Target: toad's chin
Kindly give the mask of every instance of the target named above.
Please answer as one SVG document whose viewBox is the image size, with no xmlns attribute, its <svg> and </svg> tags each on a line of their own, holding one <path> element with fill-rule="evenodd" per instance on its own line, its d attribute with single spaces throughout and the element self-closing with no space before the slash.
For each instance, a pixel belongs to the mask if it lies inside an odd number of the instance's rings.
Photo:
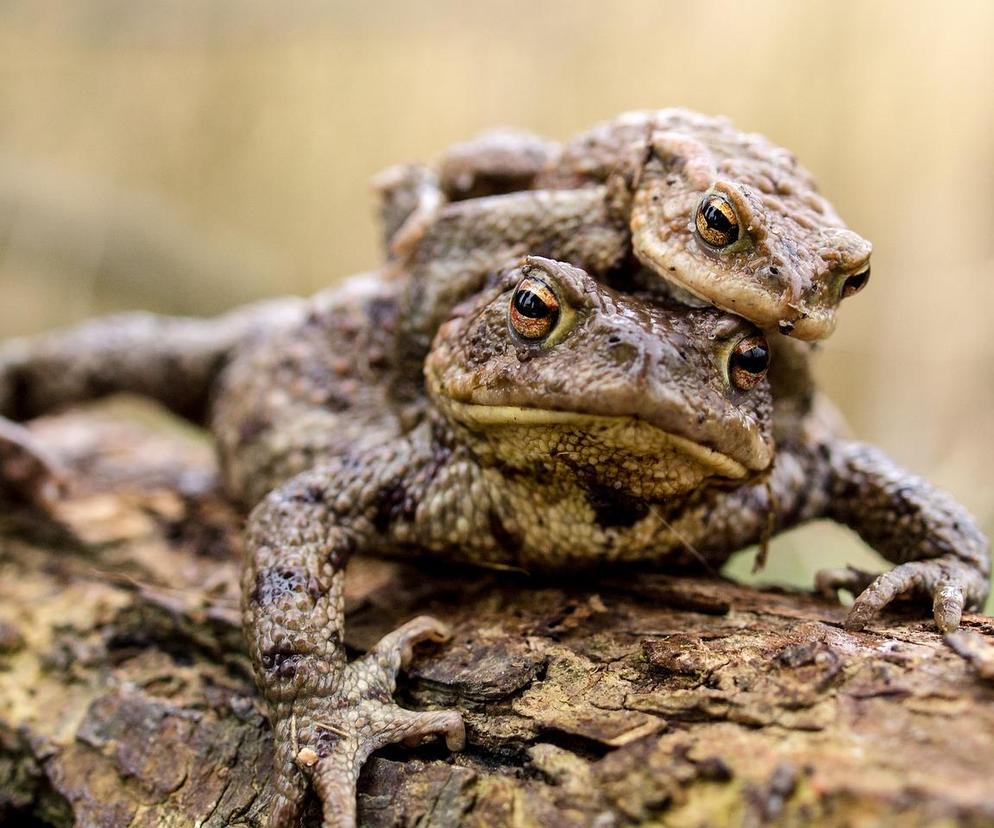
<svg viewBox="0 0 994 828">
<path fill-rule="evenodd" d="M 502 463 L 516 468 L 540 470 L 544 467 L 559 467 L 585 478 L 596 478 L 641 497 L 668 497 L 691 490 L 709 478 L 742 480 L 751 474 L 750 469 L 738 459 L 632 416 L 614 416 L 511 406 L 497 406 L 463 403 L 450 400 L 445 404 L 451 418 L 475 434 Z"/>
</svg>

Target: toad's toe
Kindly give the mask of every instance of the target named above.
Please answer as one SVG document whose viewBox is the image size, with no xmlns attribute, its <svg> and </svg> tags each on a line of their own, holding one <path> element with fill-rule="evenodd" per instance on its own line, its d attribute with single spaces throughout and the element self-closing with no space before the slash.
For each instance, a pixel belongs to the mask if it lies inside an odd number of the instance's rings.
<svg viewBox="0 0 994 828">
<path fill-rule="evenodd" d="M 908 562 L 878 576 L 857 596 L 845 622 L 846 628 L 856 630 L 863 629 L 886 607 L 899 597 L 914 593 L 927 595 L 932 598 L 934 619 L 941 632 L 950 632 L 958 628 L 963 610 L 977 607 L 985 600 L 987 589 L 986 579 L 974 568 L 955 558 L 947 556 L 930 560 Z"/>
<path fill-rule="evenodd" d="M 341 679 L 329 692 L 301 694 L 274 712 L 275 755 L 272 805 L 269 824 L 274 828 L 292 825 L 299 814 L 308 779 L 321 800 L 324 828 L 343 828 L 356 825 L 356 786 L 361 767 L 372 752 L 389 744 L 403 742 L 412 746 L 432 736 L 442 735 L 450 751 L 464 748 L 465 732 L 461 715 L 454 711 L 409 711 L 392 701 L 398 668 L 409 659 L 412 645 L 425 640 L 444 640 L 450 634 L 442 623 L 427 617 L 418 617 L 386 636 L 365 656 L 343 668 Z"/>
<path fill-rule="evenodd" d="M 829 599 L 836 598 L 839 590 L 848 592 L 855 596 L 861 593 L 877 578 L 877 574 L 864 571 L 854 567 L 848 566 L 843 568 L 821 570 L 815 574 L 815 591 L 822 596 Z"/>
</svg>

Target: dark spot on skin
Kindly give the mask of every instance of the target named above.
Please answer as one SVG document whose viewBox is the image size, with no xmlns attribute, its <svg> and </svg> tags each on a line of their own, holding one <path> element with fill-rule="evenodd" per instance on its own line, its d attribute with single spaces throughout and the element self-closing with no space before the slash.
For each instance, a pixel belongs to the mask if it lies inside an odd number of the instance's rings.
<svg viewBox="0 0 994 828">
<path fill-rule="evenodd" d="M 292 497 L 292 500 L 297 503 L 316 504 L 323 503 L 325 498 L 325 493 L 324 489 L 316 484 L 312 484 L 295 493 Z"/>
<path fill-rule="evenodd" d="M 257 574 L 255 586 L 250 597 L 252 603 L 258 605 L 270 604 L 305 591 L 315 601 L 321 596 L 321 589 L 316 579 L 303 567 L 284 567 L 263 569 Z"/>
<path fill-rule="evenodd" d="M 286 679 L 292 679 L 296 674 L 300 662 L 305 656 L 285 645 L 271 647 L 261 654 L 261 663 L 264 669 L 275 677 Z"/>
<path fill-rule="evenodd" d="M 333 568 L 340 570 L 344 568 L 350 558 L 355 551 L 356 545 L 354 540 L 351 536 L 347 536 L 340 538 L 333 548 L 329 551 L 328 559 Z"/>
<path fill-rule="evenodd" d="M 327 729 L 318 726 L 316 734 L 310 747 L 312 747 L 320 758 L 325 758 L 332 754 L 340 741 L 343 740 L 341 736 Z"/>
<path fill-rule="evenodd" d="M 629 365 L 636 361 L 640 357 L 640 352 L 638 348 L 628 343 L 619 342 L 621 343 L 611 345 L 608 350 L 611 361 L 616 365 L 620 366 Z"/>
<path fill-rule="evenodd" d="M 389 365 L 390 360 L 385 350 L 380 347 L 372 346 L 367 350 L 366 360 L 370 367 L 377 368 L 384 368 Z"/>
<path fill-rule="evenodd" d="M 374 513 L 372 519 L 373 524 L 378 533 L 385 534 L 391 525 L 400 520 L 413 518 L 416 507 L 415 501 L 409 494 L 403 480 L 398 479 L 390 482 L 380 488 L 374 497 Z"/>
<path fill-rule="evenodd" d="M 325 394 L 322 403 L 323 407 L 335 413 L 346 411 L 352 407 L 352 401 L 351 399 L 332 390 L 328 390 Z"/>
<path fill-rule="evenodd" d="M 501 548 L 512 556 L 516 557 L 522 546 L 522 542 L 521 538 L 509 530 L 496 512 L 490 511 L 488 516 L 490 531 L 494 539 Z"/>
<path fill-rule="evenodd" d="M 649 510 L 648 504 L 644 501 L 630 496 L 612 489 L 594 484 L 587 484 L 587 498 L 588 502 L 595 512 L 595 520 L 602 528 L 629 528 L 646 516 Z"/>
</svg>

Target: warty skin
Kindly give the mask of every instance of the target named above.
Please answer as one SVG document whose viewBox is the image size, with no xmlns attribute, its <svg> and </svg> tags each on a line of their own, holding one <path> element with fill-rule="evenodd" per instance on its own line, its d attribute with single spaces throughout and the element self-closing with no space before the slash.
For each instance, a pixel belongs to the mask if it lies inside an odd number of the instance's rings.
<svg viewBox="0 0 994 828">
<path fill-rule="evenodd" d="M 403 315 L 404 283 L 367 277 L 308 301 L 264 305 L 211 321 L 121 316 L 0 348 L 0 388 L 17 389 L 3 415 L 41 411 L 114 390 L 145 392 L 213 430 L 229 490 L 250 512 L 243 586 L 245 628 L 259 686 L 269 706 L 275 742 L 271 825 L 293 826 L 310 786 L 321 796 L 328 827 L 355 823 L 355 782 L 364 759 L 382 744 L 442 734 L 454 750 L 464 741 L 461 719 L 454 711 L 406 712 L 391 701 L 395 678 L 417 641 L 446 638 L 445 624 L 425 617 L 412 620 L 352 664 L 342 646 L 344 565 L 353 553 L 431 555 L 478 563 L 552 572 L 630 562 L 672 566 L 703 560 L 716 567 L 734 551 L 773 532 L 819 517 L 845 523 L 898 567 L 873 580 L 851 572 L 820 575 L 819 586 L 865 589 L 852 607 L 848 625 L 858 629 L 909 586 L 932 597 L 939 627 L 955 628 L 964 607 L 978 607 L 987 594 L 988 544 L 962 508 L 867 445 L 841 438 L 818 411 L 804 416 L 802 437 L 773 456 L 770 389 L 765 379 L 744 390 L 731 383 L 730 354 L 756 330 L 716 309 L 687 309 L 613 291 L 570 265 L 531 257 L 440 327 L 425 365 L 427 393 L 397 403 L 391 388 L 406 365 L 396 346 Z M 554 326 L 538 339 L 523 339 L 510 318 L 515 289 L 527 281 L 547 287 L 558 304 Z"/>
<path fill-rule="evenodd" d="M 512 265 L 521 255 L 538 254 L 569 262 L 603 279 L 630 272 L 632 258 L 652 277 L 691 302 L 713 305 L 744 317 L 764 329 L 808 341 L 826 338 L 834 330 L 839 303 L 863 288 L 868 281 L 871 244 L 847 227 L 793 154 L 761 136 L 739 130 L 726 119 L 676 108 L 625 113 L 583 132 L 560 147 L 528 133 L 497 131 L 451 148 L 440 158 L 438 174 L 423 165 L 397 166 L 378 178 L 385 238 L 396 263 L 412 276 L 407 325 L 422 351 L 454 303 L 478 291 L 485 273 Z"/>
</svg>

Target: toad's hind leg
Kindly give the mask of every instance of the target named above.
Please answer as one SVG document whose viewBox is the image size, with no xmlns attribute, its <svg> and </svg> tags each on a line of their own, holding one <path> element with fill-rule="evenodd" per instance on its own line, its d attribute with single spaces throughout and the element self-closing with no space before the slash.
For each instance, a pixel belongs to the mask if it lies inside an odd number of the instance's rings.
<svg viewBox="0 0 994 828">
<path fill-rule="evenodd" d="M 295 825 L 310 784 L 321 798 L 326 828 L 355 825 L 355 786 L 363 763 L 373 751 L 392 743 L 443 734 L 450 749 L 460 749 L 465 741 L 461 715 L 451 711 L 414 712 L 402 709 L 392 701 L 397 672 L 409 661 L 413 647 L 421 641 L 447 639 L 447 627 L 428 617 L 418 617 L 383 638 L 368 654 L 348 664 L 342 642 L 344 629 L 344 567 L 350 553 L 361 549 L 371 541 L 362 528 L 370 526 L 363 513 L 364 494 L 372 481 L 345 481 L 335 472 L 309 472 L 295 478 L 268 497 L 249 517 L 248 560 L 243 581 L 244 621 L 257 680 L 268 703 L 274 736 L 274 761 L 268 825 L 284 828 Z M 345 514 L 338 513 L 332 505 L 343 488 L 355 492 Z"/>
<path fill-rule="evenodd" d="M 287 327 L 303 313 L 297 300 L 272 300 L 241 308 L 214 319 L 196 319 L 140 313 L 126 313 L 89 321 L 68 329 L 0 343 L 0 500 L 9 495 L 41 505 L 51 502 L 61 491 L 66 477 L 29 431 L 16 424 L 72 405 L 116 393 L 139 394 L 158 401 L 177 414 L 197 422 L 203 422 L 216 377 L 235 348 L 259 332 Z"/>
</svg>

